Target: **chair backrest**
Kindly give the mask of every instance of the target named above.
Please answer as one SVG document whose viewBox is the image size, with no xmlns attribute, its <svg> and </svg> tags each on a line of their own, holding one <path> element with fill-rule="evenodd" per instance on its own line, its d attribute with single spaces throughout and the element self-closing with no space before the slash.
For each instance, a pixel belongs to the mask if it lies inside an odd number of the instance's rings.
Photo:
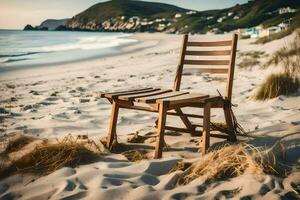
<svg viewBox="0 0 300 200">
<path fill-rule="evenodd" d="M 184 34 L 183 44 L 179 62 L 174 83 L 174 91 L 179 91 L 180 89 L 182 75 L 184 66 L 188 65 L 199 66 L 199 71 L 204 73 L 223 74 L 227 74 L 227 82 L 225 94 L 225 98 L 231 100 L 233 83 L 236 54 L 238 36 L 237 34 L 233 34 L 232 40 L 221 41 L 197 42 L 193 41 L 189 41 L 189 36 Z M 202 50 L 206 47 L 215 49 L 213 50 Z M 220 57 L 225 57 L 225 56 L 229 58 L 220 60 Z M 197 58 L 195 59 L 186 58 L 188 57 Z M 209 59 L 205 59 L 204 57 L 209 57 Z M 190 50 L 191 47 L 194 50 Z M 225 51 L 224 48 L 228 48 Z"/>
</svg>

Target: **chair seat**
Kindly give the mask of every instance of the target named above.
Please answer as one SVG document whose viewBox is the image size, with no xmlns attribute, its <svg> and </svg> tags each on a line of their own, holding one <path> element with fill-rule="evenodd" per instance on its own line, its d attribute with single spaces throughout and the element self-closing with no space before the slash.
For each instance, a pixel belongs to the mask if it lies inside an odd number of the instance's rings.
<svg viewBox="0 0 300 200">
<path fill-rule="evenodd" d="M 184 91 L 174 91 L 170 89 L 153 88 L 149 87 L 150 88 L 143 88 L 117 92 L 109 93 L 102 93 L 99 95 L 103 98 L 113 99 L 116 100 L 132 102 L 137 102 L 142 103 L 153 104 L 166 103 L 170 105 L 185 103 L 203 103 L 209 100 L 213 100 L 214 102 L 217 100 L 221 100 L 222 98 L 218 96 L 211 96 L 207 94 L 196 93 L 192 93 Z"/>
</svg>

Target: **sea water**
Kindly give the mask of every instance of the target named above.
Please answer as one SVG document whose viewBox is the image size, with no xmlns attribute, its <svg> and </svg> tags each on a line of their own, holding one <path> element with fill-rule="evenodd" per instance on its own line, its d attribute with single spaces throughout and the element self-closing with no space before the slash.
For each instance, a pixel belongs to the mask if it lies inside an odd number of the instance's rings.
<svg viewBox="0 0 300 200">
<path fill-rule="evenodd" d="M 0 73 L 2 72 L 21 69 L 31 67 L 35 67 L 52 65 L 66 63 L 95 58 L 121 53 L 122 52 L 121 47 L 127 45 L 135 43 L 137 41 L 129 37 L 131 34 L 115 33 L 87 32 L 55 31 L 28 31 L 6 30 L 0 30 Z"/>
</svg>

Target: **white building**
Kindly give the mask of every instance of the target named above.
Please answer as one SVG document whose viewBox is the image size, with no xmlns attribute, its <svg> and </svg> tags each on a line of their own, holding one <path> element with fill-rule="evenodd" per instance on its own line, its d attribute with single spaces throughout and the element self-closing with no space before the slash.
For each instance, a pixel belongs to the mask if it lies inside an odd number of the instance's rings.
<svg viewBox="0 0 300 200">
<path fill-rule="evenodd" d="M 198 12 L 194 11 L 189 11 L 185 13 L 188 15 L 196 14 Z"/>
<path fill-rule="evenodd" d="M 237 16 L 234 16 L 233 19 L 235 20 L 237 20 L 241 17 Z"/>
<path fill-rule="evenodd" d="M 278 11 L 279 14 L 292 13 L 296 12 L 297 10 L 298 9 L 293 9 L 289 7 L 283 7 L 285 8 L 280 8 Z"/>
<path fill-rule="evenodd" d="M 227 18 L 224 16 L 219 18 L 218 18 L 217 22 L 221 23 L 221 22 L 225 20 Z"/>
<path fill-rule="evenodd" d="M 182 14 L 178 13 L 175 15 L 175 18 L 181 18 L 182 16 Z"/>
<path fill-rule="evenodd" d="M 205 19 L 209 20 L 215 18 L 213 16 L 209 16 Z"/>
<path fill-rule="evenodd" d="M 231 16 L 235 13 L 231 12 L 229 12 L 227 15 L 230 17 Z"/>
</svg>

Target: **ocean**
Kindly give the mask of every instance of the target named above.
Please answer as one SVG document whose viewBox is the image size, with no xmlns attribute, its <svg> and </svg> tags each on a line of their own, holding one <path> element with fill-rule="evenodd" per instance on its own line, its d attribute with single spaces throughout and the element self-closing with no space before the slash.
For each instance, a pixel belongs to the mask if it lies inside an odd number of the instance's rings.
<svg viewBox="0 0 300 200">
<path fill-rule="evenodd" d="M 0 30 L 0 73 L 8 71 L 23 69 L 23 68 L 45 66 L 78 61 L 112 55 L 122 53 L 121 47 L 123 46 L 132 44 L 138 42 L 130 37 L 129 39 L 130 34 L 118 33 L 85 32 L 55 31 L 32 31 L 10 30 Z"/>
</svg>

